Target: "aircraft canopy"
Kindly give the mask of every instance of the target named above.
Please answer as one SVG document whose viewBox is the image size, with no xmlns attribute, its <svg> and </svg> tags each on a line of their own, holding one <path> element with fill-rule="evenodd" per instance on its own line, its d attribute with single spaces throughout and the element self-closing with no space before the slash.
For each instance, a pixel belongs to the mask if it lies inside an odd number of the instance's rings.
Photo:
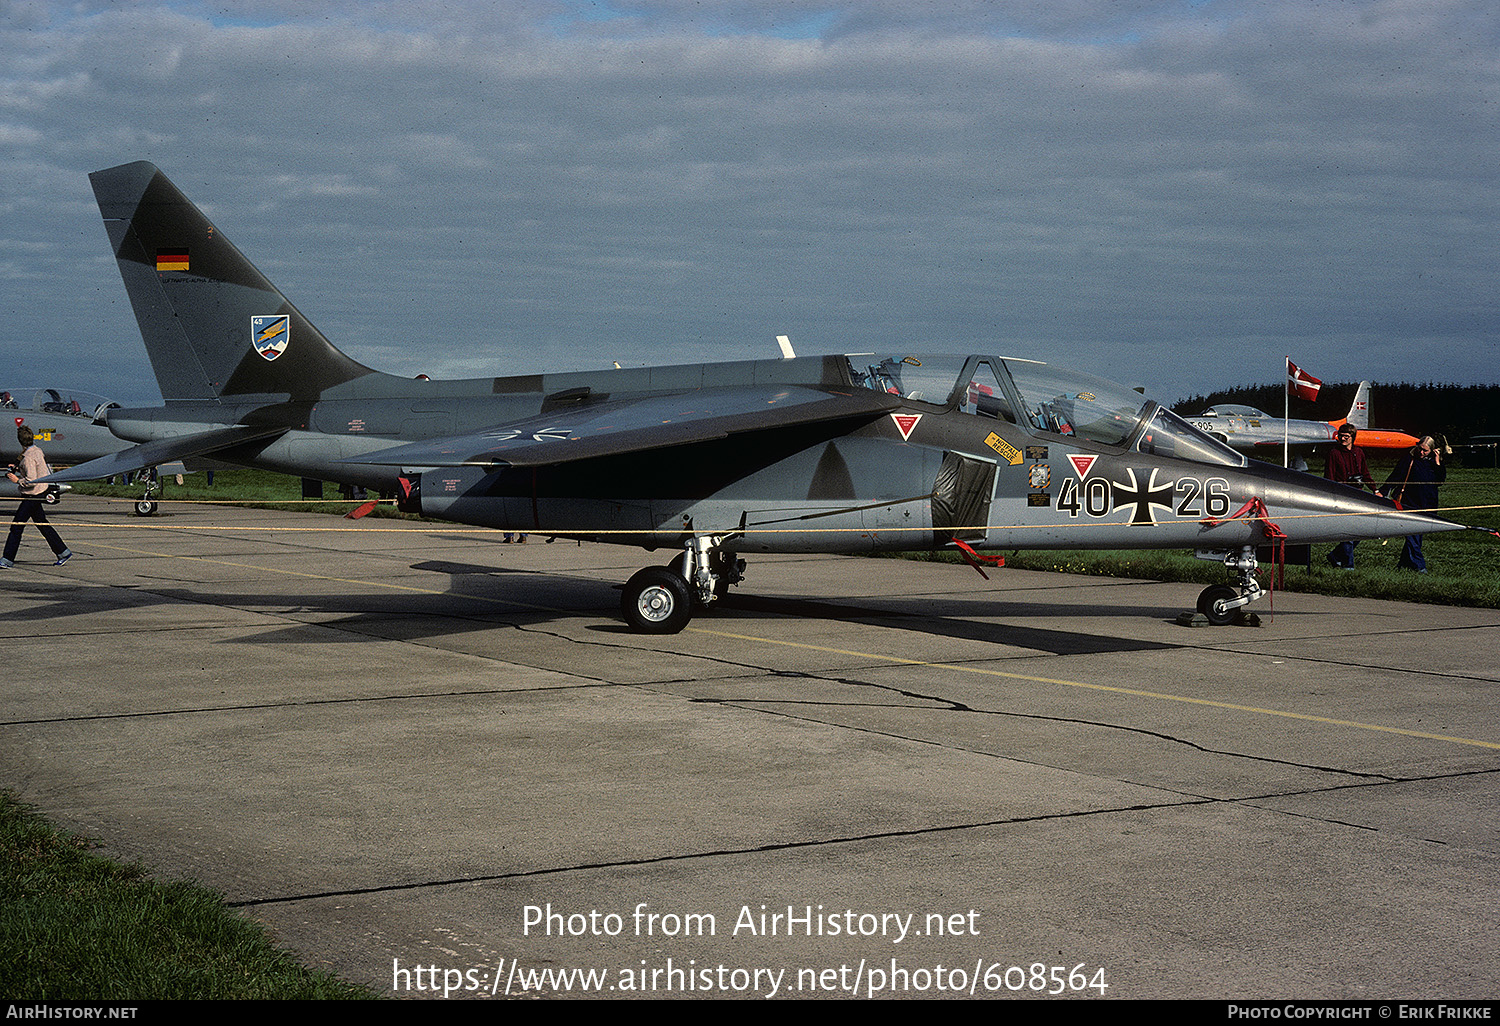
<svg viewBox="0 0 1500 1026">
<path fill-rule="evenodd" d="M 911 355 L 903 357 L 866 354 L 847 356 L 854 384 L 921 402 L 1014 423 L 1036 435 L 1075 438 L 1118 449 L 1133 447 L 1144 453 L 1231 466 L 1245 466 L 1245 457 L 1195 428 L 1157 402 L 1128 387 L 1100 378 L 1032 361 L 986 357 Z"/>
</svg>

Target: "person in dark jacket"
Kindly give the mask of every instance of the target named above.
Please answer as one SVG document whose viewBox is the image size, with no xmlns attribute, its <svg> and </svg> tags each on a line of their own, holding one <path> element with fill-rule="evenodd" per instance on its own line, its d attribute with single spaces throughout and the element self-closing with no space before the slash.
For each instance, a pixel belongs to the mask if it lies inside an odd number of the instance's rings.
<svg viewBox="0 0 1500 1026">
<path fill-rule="evenodd" d="M 1443 462 L 1442 449 L 1432 436 L 1424 436 L 1418 445 L 1405 454 L 1386 483 L 1385 494 L 1405 510 L 1435 510 L 1438 506 L 1438 485 L 1446 479 L 1447 468 Z M 1422 550 L 1422 535 L 1409 535 L 1397 563 L 1398 568 L 1411 569 L 1421 573 L 1426 573 L 1426 565 Z"/>
<path fill-rule="evenodd" d="M 1336 445 L 1328 454 L 1325 466 L 1325 477 L 1358 488 L 1367 487 L 1375 489 L 1373 476 L 1368 466 L 1364 451 L 1355 445 L 1356 429 L 1346 422 L 1338 428 L 1336 435 Z M 1327 557 L 1332 566 L 1345 569 L 1353 567 L 1355 541 L 1346 541 L 1339 544 Z"/>
</svg>

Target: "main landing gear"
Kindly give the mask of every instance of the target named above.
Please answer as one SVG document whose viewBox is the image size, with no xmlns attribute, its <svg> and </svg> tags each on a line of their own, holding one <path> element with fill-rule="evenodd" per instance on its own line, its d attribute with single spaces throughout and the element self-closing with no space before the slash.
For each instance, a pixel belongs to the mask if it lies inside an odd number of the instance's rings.
<svg viewBox="0 0 1500 1026">
<path fill-rule="evenodd" d="M 144 477 L 145 492 L 135 503 L 134 510 L 137 516 L 151 516 L 157 512 L 158 504 L 154 496 L 159 487 L 157 475 L 149 470 Z"/>
<path fill-rule="evenodd" d="M 1233 577 L 1233 585 L 1216 585 L 1206 588 L 1198 597 L 1197 608 L 1213 626 L 1224 626 L 1233 622 L 1243 607 L 1263 597 L 1266 593 L 1254 576 L 1258 565 L 1255 546 L 1242 546 L 1238 553 L 1218 551 L 1200 551 L 1195 553 L 1199 558 L 1221 560 Z"/>
<path fill-rule="evenodd" d="M 137 484 L 143 485 L 144 491 L 141 497 L 134 502 L 134 511 L 137 516 L 152 516 L 157 512 L 158 504 L 156 497 L 158 492 L 162 490 L 159 479 L 157 468 L 149 466 L 137 474 Z M 125 484 L 129 484 L 129 473 L 125 477 Z"/>
<path fill-rule="evenodd" d="M 733 553 L 721 549 L 724 539 L 717 536 L 695 536 L 684 543 L 684 551 L 665 566 L 645 568 L 635 574 L 624 586 L 621 602 L 622 613 L 627 623 L 638 633 L 655 634 L 675 634 L 683 629 L 696 611 L 705 608 L 726 594 L 728 587 L 743 580 L 744 561 Z"/>
</svg>

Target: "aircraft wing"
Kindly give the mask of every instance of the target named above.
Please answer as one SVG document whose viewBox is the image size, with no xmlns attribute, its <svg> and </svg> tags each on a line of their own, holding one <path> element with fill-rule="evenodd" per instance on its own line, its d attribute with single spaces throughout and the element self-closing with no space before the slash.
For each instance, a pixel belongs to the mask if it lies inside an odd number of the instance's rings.
<svg viewBox="0 0 1500 1026">
<path fill-rule="evenodd" d="M 873 419 L 899 406 L 901 397 L 858 388 L 834 392 L 803 385 L 772 384 L 700 389 L 689 392 L 574 405 L 466 434 L 418 442 L 348 458 L 345 462 L 411 467 L 486 466 L 538 466 L 712 440 L 734 434 L 843 419 Z"/>
<path fill-rule="evenodd" d="M 1262 449 L 1281 449 L 1284 444 L 1293 449 L 1305 449 L 1324 448 L 1329 446 L 1332 440 L 1289 439 L 1284 443 L 1282 439 L 1263 439 L 1255 440 L 1251 446 L 1246 447 L 1243 451 L 1252 452 Z"/>
<path fill-rule="evenodd" d="M 110 455 L 58 471 L 38 480 L 44 483 L 95 480 L 206 454 L 247 442 L 283 434 L 286 427 L 234 426 L 156 440 L 131 447 Z"/>
</svg>

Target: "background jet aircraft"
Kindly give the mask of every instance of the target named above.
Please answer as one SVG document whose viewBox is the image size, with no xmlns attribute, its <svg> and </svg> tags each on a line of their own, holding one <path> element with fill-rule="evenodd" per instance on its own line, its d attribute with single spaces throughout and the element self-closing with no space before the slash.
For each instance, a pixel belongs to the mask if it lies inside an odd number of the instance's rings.
<svg viewBox="0 0 1500 1026">
<path fill-rule="evenodd" d="M 0 416 L 10 415 L 13 425 L 0 430 L 0 466 L 17 462 L 22 452 L 12 427 L 29 427 L 46 455 L 49 465 L 62 467 L 95 459 L 127 448 L 131 444 L 116 437 L 105 424 L 105 412 L 119 405 L 92 393 L 45 388 L 0 389 Z M 0 499 L 22 498 L 18 485 L 0 478 Z M 54 486 L 44 495 L 44 501 L 54 505 L 69 486 Z"/>
<path fill-rule="evenodd" d="M 106 424 L 108 411 L 122 407 L 119 403 L 88 392 L 51 388 L 0 389 L 0 416 L 10 414 L 16 427 L 26 426 L 31 429 L 50 466 L 65 467 L 94 460 L 129 448 L 131 443 L 116 436 Z M 0 429 L 0 464 L 17 462 L 21 452 L 15 432 Z M 153 497 L 157 483 L 148 477 L 143 484 L 144 492 L 134 508 L 140 516 L 156 512 L 157 503 Z M 21 497 L 17 486 L 0 478 L 0 498 Z M 188 468 L 179 462 L 171 462 L 156 468 L 160 473 L 177 474 L 187 472 Z M 55 504 L 70 487 L 63 486 L 48 490 L 45 501 Z"/>
<path fill-rule="evenodd" d="M 1196 428 L 1224 442 L 1238 451 L 1264 456 L 1285 443 L 1295 450 L 1309 451 L 1317 447 L 1331 445 L 1338 427 L 1347 422 L 1358 428 L 1357 445 L 1367 449 L 1406 449 L 1416 445 L 1419 439 L 1404 432 L 1369 428 L 1370 382 L 1361 381 L 1346 418 L 1327 422 L 1273 417 L 1258 409 L 1244 405 L 1219 404 L 1186 418 Z"/>
<path fill-rule="evenodd" d="M 14 427 L 26 426 L 31 429 L 51 465 L 64 466 L 87 461 L 125 449 L 130 444 L 113 435 L 105 423 L 105 413 L 119 404 L 90 393 L 46 388 L 0 390 L 0 415 L 12 418 Z M 10 427 L 0 431 L 0 457 L 9 462 L 19 459 L 20 451 L 14 432 Z"/>
<path fill-rule="evenodd" d="M 0 500 L 19 500 L 25 498 L 37 498 L 37 496 L 28 496 L 21 493 L 19 485 L 6 479 L 0 479 Z M 55 504 L 60 501 L 61 494 L 71 490 L 70 484 L 50 484 L 45 493 L 41 497 L 42 501 L 48 504 Z"/>
<path fill-rule="evenodd" d="M 624 587 L 621 612 L 638 631 L 674 633 L 743 577 L 741 553 L 1003 548 L 1195 548 L 1220 552 L 1236 583 L 1205 590 L 1199 609 L 1220 624 L 1263 593 L 1254 577 L 1255 545 L 1279 530 L 1295 542 L 1373 538 L 1461 527 L 1342 485 L 1249 461 L 1148 398 L 1122 385 L 1026 360 L 987 355 L 866 354 L 446 381 L 413 380 L 372 371 L 335 348 L 154 166 L 138 161 L 90 176 L 167 407 L 110 410 L 109 428 L 138 446 L 53 476 L 77 481 L 173 459 L 201 457 L 397 493 L 404 508 L 467 524 L 675 550 L 670 563 L 640 570 Z"/>
</svg>

